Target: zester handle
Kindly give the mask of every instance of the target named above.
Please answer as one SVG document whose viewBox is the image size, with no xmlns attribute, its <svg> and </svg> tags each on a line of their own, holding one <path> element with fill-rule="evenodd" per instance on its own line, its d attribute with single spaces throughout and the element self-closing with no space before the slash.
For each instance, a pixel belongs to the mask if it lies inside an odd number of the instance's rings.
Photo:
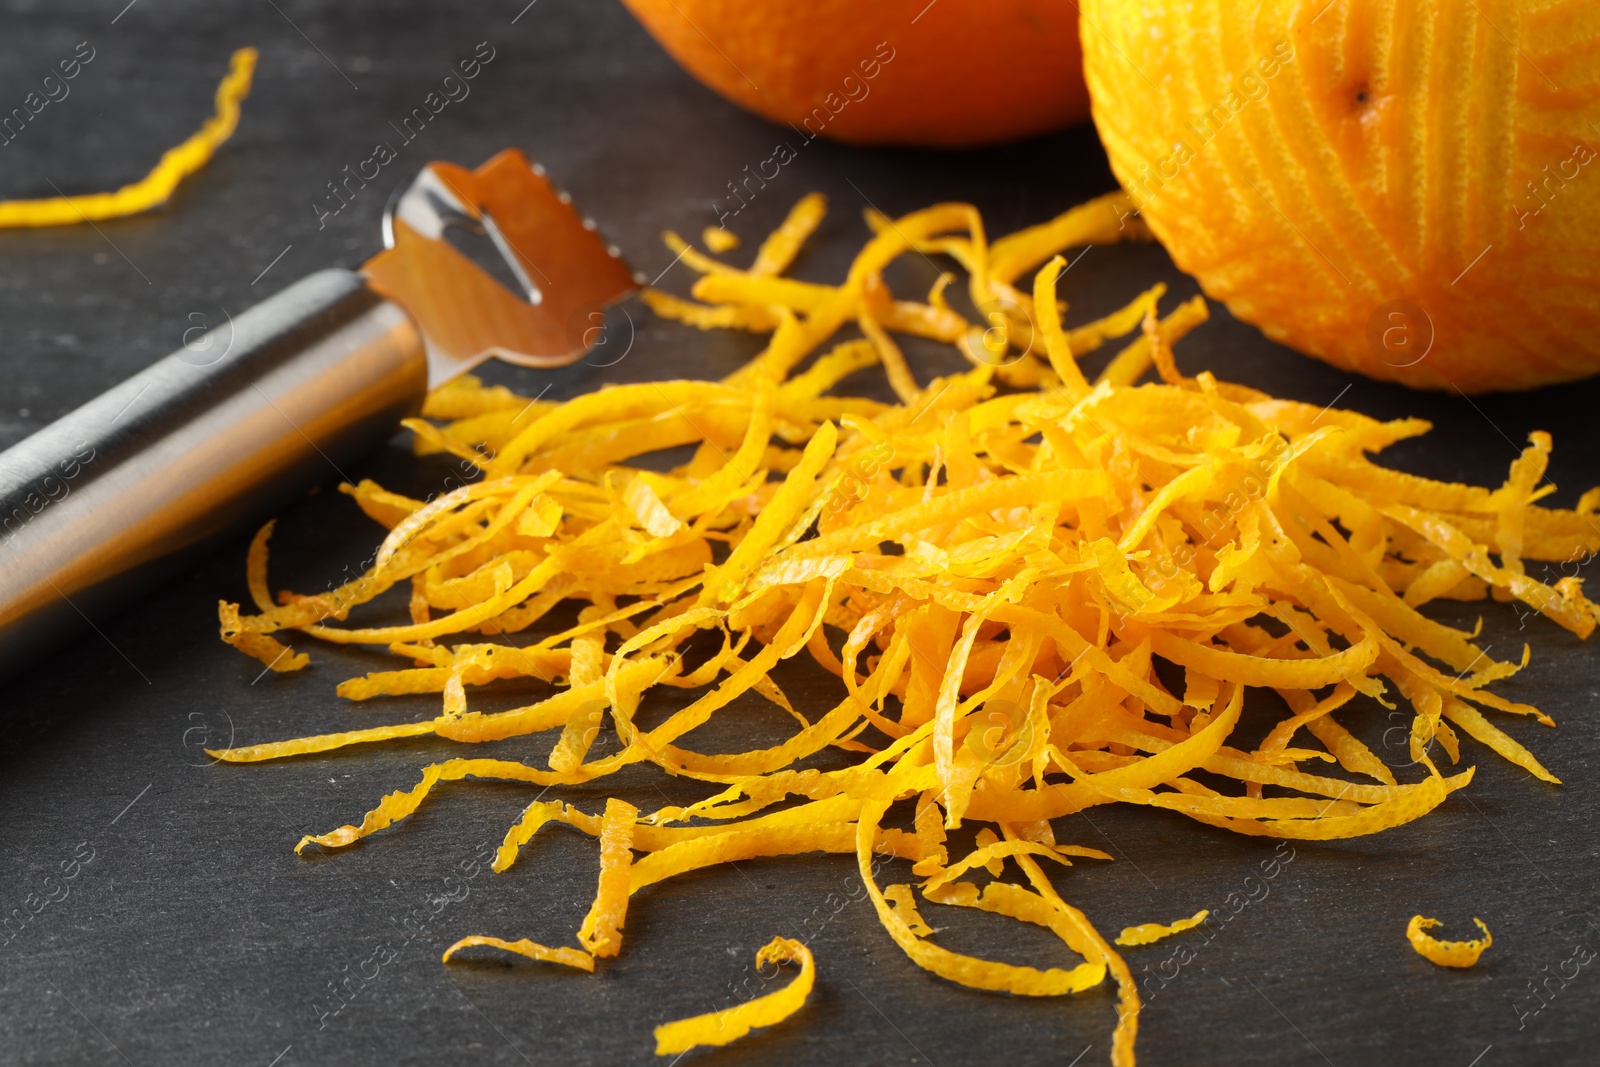
<svg viewBox="0 0 1600 1067">
<path fill-rule="evenodd" d="M 311 275 L 58 420 L 0 455 L 0 676 L 13 674 L 63 639 L 101 624 L 108 615 L 165 578 L 194 554 L 261 520 L 314 484 L 343 477 L 347 465 L 393 433 L 399 420 L 417 410 L 426 391 L 427 369 L 422 337 L 402 308 L 372 291 L 358 273 L 329 269 Z"/>
</svg>

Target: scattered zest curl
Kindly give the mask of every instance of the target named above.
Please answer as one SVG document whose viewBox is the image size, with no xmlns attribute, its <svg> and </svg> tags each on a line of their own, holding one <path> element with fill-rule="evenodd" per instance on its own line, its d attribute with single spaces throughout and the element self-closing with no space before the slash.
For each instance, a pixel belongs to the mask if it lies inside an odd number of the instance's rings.
<svg viewBox="0 0 1600 1067">
<path fill-rule="evenodd" d="M 249 47 L 236 50 L 231 57 L 230 68 L 215 92 L 216 113 L 191 137 L 165 153 L 147 176 L 114 192 L 0 202 L 0 228 L 41 227 L 100 221 L 138 214 L 164 204 L 184 178 L 203 168 L 237 128 L 243 99 L 248 96 L 258 56 L 257 50 Z"/>
<path fill-rule="evenodd" d="M 1483 938 L 1466 941 L 1440 941 L 1431 936 L 1427 931 L 1442 924 L 1440 920 L 1419 915 L 1413 917 L 1408 924 L 1406 934 L 1410 943 L 1417 953 L 1436 965 L 1447 967 L 1466 968 L 1475 965 L 1481 955 L 1493 942 L 1492 935 L 1482 920 L 1475 917 L 1473 921 L 1483 933 Z"/>
<path fill-rule="evenodd" d="M 1122 932 L 1116 939 L 1115 944 L 1129 947 L 1153 944 L 1165 938 L 1201 925 L 1210 914 L 1209 909 L 1202 909 L 1190 918 L 1181 919 L 1169 924 L 1148 923 L 1126 928 Z"/>
<path fill-rule="evenodd" d="M 787 1019 L 803 1006 L 814 984 L 815 970 L 812 954 L 807 946 L 797 940 L 776 937 L 756 954 L 757 967 L 770 963 L 794 962 L 800 964 L 801 972 L 788 986 L 735 1007 L 663 1024 L 655 1029 L 656 1055 L 669 1055 L 684 1052 L 696 1046 L 723 1046 L 743 1036 L 755 1028 L 770 1026 Z"/>
</svg>

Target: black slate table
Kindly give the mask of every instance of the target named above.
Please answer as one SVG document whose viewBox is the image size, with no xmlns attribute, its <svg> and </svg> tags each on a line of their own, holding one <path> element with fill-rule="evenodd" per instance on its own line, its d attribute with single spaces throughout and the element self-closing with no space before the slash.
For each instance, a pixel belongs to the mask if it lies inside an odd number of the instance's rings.
<svg viewBox="0 0 1600 1067">
<path fill-rule="evenodd" d="M 440 966 L 440 949 L 468 932 L 568 943 L 593 891 L 595 849 L 582 835 L 547 830 L 511 872 L 493 876 L 484 861 L 529 794 L 504 784 L 454 784 L 413 820 L 336 856 L 295 857 L 298 836 L 351 821 L 450 747 L 432 740 L 256 766 L 213 766 L 200 750 L 428 714 L 432 698 L 350 705 L 333 685 L 384 660 L 368 651 L 314 648 L 311 670 L 273 677 L 216 641 L 215 602 L 244 597 L 242 540 L 3 688 L 0 732 L 0 952 L 0 1063 L 171 1064 L 653 1063 L 651 1027 L 768 989 L 752 953 L 776 932 L 809 938 L 821 966 L 816 993 L 794 1020 L 723 1050 L 690 1052 L 684 1063 L 1105 1063 L 1113 1017 L 1109 990 L 1044 1002 L 969 992 L 918 971 L 882 932 L 845 856 L 747 863 L 660 885 L 635 901 L 624 954 L 589 976 L 521 962 Z M 100 225 L 0 234 L 0 444 L 11 443 L 303 273 L 372 254 L 387 188 L 370 187 L 327 218 L 326 184 L 371 153 L 463 57 L 493 50 L 479 77 L 402 150 L 383 182 L 433 157 L 473 164 L 509 144 L 540 158 L 645 273 L 682 292 L 690 276 L 657 241 L 662 228 L 694 235 L 728 204 L 728 185 L 795 135 L 731 108 L 680 72 L 616 3 L 588 0 L 341 4 L 300 0 L 105 0 L 45 3 L 7 0 L 0 7 L 0 112 L 9 111 L 85 41 L 93 56 L 70 88 L 0 151 L 0 197 L 100 190 L 132 180 L 201 121 L 232 47 L 258 45 L 262 65 L 238 135 L 162 212 Z M 1600 972 L 1593 959 L 1599 805 L 1596 652 L 1552 625 L 1494 603 L 1440 609 L 1467 626 L 1479 611 L 1496 656 L 1536 640 L 1533 664 L 1501 691 L 1549 710 L 1560 728 L 1510 725 L 1567 784 L 1546 787 L 1468 742 L 1478 779 L 1426 820 L 1373 838 L 1282 851 L 1156 811 L 1107 808 L 1058 821 L 1059 839 L 1106 848 L 1115 863 L 1081 862 L 1057 882 L 1105 931 L 1213 907 L 1232 917 L 1162 984 L 1175 941 L 1129 954 L 1140 977 L 1162 987 L 1142 1014 L 1142 1064 L 1433 1064 L 1461 1067 L 1600 1062 Z M 971 154 L 857 150 L 811 142 L 730 221 L 750 246 L 805 190 L 827 191 L 835 209 L 798 268 L 802 276 L 834 280 L 865 236 L 861 208 L 900 212 L 946 198 L 977 202 L 996 232 L 1042 219 L 1114 184 L 1091 129 Z M 1432 435 L 1394 449 L 1395 462 L 1429 475 L 1497 484 L 1530 429 L 1553 430 L 1558 504 L 1600 479 L 1593 430 L 1600 389 L 1591 383 L 1517 396 L 1420 395 L 1344 375 L 1273 345 L 1220 312 L 1180 347 L 1181 363 L 1313 402 L 1436 420 Z M 614 355 L 558 373 L 492 371 L 523 391 L 566 397 L 608 381 L 726 374 L 756 343 L 652 321 L 636 304 L 613 316 Z M 274 585 L 317 590 L 366 557 L 376 531 L 332 485 L 287 510 L 277 540 Z M 1156 246 L 1092 249 L 1063 284 L 1077 315 L 1108 308 L 1159 277 L 1181 298 L 1195 290 Z M 1414 955 L 1401 933 L 1413 912 L 1445 917 L 1454 932 L 1481 915 L 1497 939 L 1477 969 L 1448 973 Z M 936 909 L 951 947 L 1040 963 L 1062 962 L 1060 947 L 1003 922 Z M 426 494 L 450 471 L 410 457 L 401 438 L 350 474 Z M 643 804 L 700 795 L 694 786 L 641 771 L 617 784 Z M 1400 763 L 1396 725 L 1375 705 L 1349 721 Z M 803 700 L 818 682 L 797 665 L 784 683 Z M 493 754 L 533 755 L 538 745 L 505 742 Z M 920 287 L 932 276 L 913 263 L 902 281 Z M 567 793 L 593 807 L 596 790 Z"/>
</svg>

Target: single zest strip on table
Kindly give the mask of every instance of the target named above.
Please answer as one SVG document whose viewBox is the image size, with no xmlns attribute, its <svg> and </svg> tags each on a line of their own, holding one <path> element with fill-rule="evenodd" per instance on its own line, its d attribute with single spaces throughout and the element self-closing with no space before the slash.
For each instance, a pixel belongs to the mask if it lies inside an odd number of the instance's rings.
<svg viewBox="0 0 1600 1067">
<path fill-rule="evenodd" d="M 1209 909 L 1202 909 L 1192 917 L 1175 921 L 1169 924 L 1147 923 L 1125 928 L 1115 940 L 1116 944 L 1124 946 L 1141 946 L 1153 944 L 1165 938 L 1198 926 L 1210 915 Z"/>
<path fill-rule="evenodd" d="M 215 114 L 206 120 L 200 129 L 183 142 L 165 152 L 155 166 L 143 178 L 112 192 L 22 200 L 0 201 L 0 228 L 44 227 L 93 222 L 139 214 L 165 203 L 183 179 L 197 172 L 209 162 L 218 148 L 232 136 L 239 122 L 242 100 L 248 95 L 258 57 L 257 49 L 247 46 L 232 53 L 229 70 L 215 92 Z"/>
<path fill-rule="evenodd" d="M 1407 939 L 1417 953 L 1438 966 L 1457 968 L 1467 968 L 1475 965 L 1481 955 L 1493 942 L 1492 934 L 1482 920 L 1475 917 L 1473 921 L 1484 935 L 1481 939 L 1462 941 L 1440 941 L 1426 931 L 1443 924 L 1440 920 L 1417 914 L 1409 921 L 1406 931 Z"/>
<path fill-rule="evenodd" d="M 791 962 L 800 964 L 800 972 L 787 986 L 734 1007 L 662 1024 L 654 1029 L 656 1055 L 670 1055 L 684 1052 L 696 1046 L 723 1046 L 749 1033 L 752 1029 L 772 1026 L 790 1017 L 804 1005 L 814 985 L 815 965 L 811 950 L 804 943 L 779 936 L 774 939 L 756 953 L 756 966 Z"/>
</svg>

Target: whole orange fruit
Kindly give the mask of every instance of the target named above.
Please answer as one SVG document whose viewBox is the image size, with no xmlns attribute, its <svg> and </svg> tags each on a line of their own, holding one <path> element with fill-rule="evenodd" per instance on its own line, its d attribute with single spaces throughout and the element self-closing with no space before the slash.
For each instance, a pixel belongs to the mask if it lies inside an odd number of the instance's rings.
<svg viewBox="0 0 1600 1067">
<path fill-rule="evenodd" d="M 1357 0 L 1083 0 L 1086 71 L 1096 122 L 1115 172 L 1177 264 L 1234 313 L 1280 341 L 1346 369 L 1422 387 L 1476 391 L 1523 388 L 1582 377 L 1600 370 L 1600 124 L 1600 21 L 1585 0 L 1409 0 L 1397 4 Z"/>
<path fill-rule="evenodd" d="M 806 137 L 822 136 L 845 142 L 950 147 L 996 142 L 1048 131 L 1088 118 L 1088 97 L 1083 81 L 1076 6 L 1067 0 L 623 0 L 645 27 L 692 75 L 728 99 L 775 122 L 791 124 Z"/>
</svg>

